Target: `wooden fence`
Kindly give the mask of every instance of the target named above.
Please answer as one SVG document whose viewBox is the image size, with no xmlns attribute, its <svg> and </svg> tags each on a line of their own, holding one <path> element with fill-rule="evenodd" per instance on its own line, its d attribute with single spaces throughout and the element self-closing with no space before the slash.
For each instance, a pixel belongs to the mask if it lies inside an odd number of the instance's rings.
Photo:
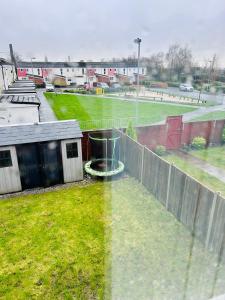
<svg viewBox="0 0 225 300">
<path fill-rule="evenodd" d="M 225 199 L 219 194 L 210 190 L 206 187 L 173 165 L 167 162 L 144 146 L 133 140 L 120 131 L 121 136 L 120 153 L 120 160 L 124 162 L 127 172 L 133 177 L 143 184 L 166 208 L 170 212 L 192 232 L 195 237 L 202 241 L 206 248 L 218 254 L 223 261 L 225 261 L 225 253 L 224 249 L 225 237 Z"/>
</svg>

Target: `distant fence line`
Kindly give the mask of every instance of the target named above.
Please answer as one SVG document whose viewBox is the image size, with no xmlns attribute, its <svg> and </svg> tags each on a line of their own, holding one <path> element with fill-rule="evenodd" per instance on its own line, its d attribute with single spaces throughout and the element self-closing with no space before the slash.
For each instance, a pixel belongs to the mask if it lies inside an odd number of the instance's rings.
<svg viewBox="0 0 225 300">
<path fill-rule="evenodd" d="M 79 121 L 80 126 L 82 130 L 97 129 L 101 130 L 102 129 L 114 129 L 127 128 L 127 127 L 130 121 L 131 122 L 133 126 L 143 126 L 150 125 L 151 123 L 147 117 L 145 118 L 140 117 L 140 118 L 133 117 L 130 117 L 126 118 L 117 118 L 113 119 L 113 118 L 106 119 L 102 119 L 86 121 Z"/>
<path fill-rule="evenodd" d="M 206 248 L 218 254 L 225 261 L 224 241 L 225 217 L 225 199 L 218 193 L 212 191 L 173 165 L 167 162 L 145 147 L 132 139 L 120 131 L 121 138 L 120 153 L 120 160 L 125 163 L 125 167 L 128 173 L 144 185 L 166 208 L 170 212 L 180 221 L 204 244 Z"/>
</svg>

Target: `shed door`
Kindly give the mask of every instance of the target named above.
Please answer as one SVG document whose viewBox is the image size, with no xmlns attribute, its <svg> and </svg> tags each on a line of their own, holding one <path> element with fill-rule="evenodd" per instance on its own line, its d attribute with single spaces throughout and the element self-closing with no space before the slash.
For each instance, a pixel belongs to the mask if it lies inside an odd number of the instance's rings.
<svg viewBox="0 0 225 300">
<path fill-rule="evenodd" d="M 41 171 L 43 183 L 44 186 L 50 186 L 56 184 L 62 183 L 63 182 L 62 163 L 59 142 L 45 142 L 47 143 L 43 143 L 39 144 L 39 147 L 41 155 Z"/>
<path fill-rule="evenodd" d="M 63 164 L 63 168 L 64 182 L 71 182 L 81 180 L 83 179 L 83 174 L 82 157 L 81 144 L 81 140 L 79 139 L 71 139 L 69 140 L 65 140 L 61 141 L 62 157 Z"/>
<path fill-rule="evenodd" d="M 41 176 L 40 171 L 40 164 L 39 153 L 38 148 L 36 144 L 25 144 L 23 145 L 17 145 L 16 147 L 18 158 L 19 167 L 20 171 L 22 187 L 24 189 L 28 189 L 36 187 L 42 186 Z"/>
</svg>

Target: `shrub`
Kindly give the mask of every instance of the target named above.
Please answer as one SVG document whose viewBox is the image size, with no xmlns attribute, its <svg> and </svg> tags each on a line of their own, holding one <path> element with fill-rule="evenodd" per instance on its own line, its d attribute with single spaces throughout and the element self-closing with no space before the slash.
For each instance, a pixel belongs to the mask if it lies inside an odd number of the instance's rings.
<svg viewBox="0 0 225 300">
<path fill-rule="evenodd" d="M 137 139 L 137 135 L 135 127 L 134 129 L 132 124 L 131 120 L 128 125 L 128 127 L 126 131 L 126 134 L 130 137 L 136 141 Z"/>
<path fill-rule="evenodd" d="M 204 149 L 206 145 L 206 139 L 204 137 L 198 136 L 199 137 L 195 137 L 192 141 L 191 145 L 192 149 L 201 150 L 199 149 Z"/>
<path fill-rule="evenodd" d="M 225 143 L 225 128 L 224 126 L 222 133 L 222 139 L 221 140 L 224 145 Z"/>
<path fill-rule="evenodd" d="M 162 156 L 166 154 L 166 149 L 163 145 L 159 145 L 155 148 L 154 152 L 159 156 Z"/>
</svg>

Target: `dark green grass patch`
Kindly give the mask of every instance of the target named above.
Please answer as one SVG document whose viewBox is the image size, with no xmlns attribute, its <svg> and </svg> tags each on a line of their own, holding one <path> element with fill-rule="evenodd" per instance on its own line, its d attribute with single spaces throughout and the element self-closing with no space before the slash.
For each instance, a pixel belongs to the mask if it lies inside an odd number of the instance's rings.
<svg viewBox="0 0 225 300">
<path fill-rule="evenodd" d="M 203 160 L 209 163 L 214 166 L 222 169 L 225 170 L 225 146 L 221 146 L 217 147 L 209 147 L 206 149 L 195 151 L 191 151 L 190 154 Z"/>
</svg>

